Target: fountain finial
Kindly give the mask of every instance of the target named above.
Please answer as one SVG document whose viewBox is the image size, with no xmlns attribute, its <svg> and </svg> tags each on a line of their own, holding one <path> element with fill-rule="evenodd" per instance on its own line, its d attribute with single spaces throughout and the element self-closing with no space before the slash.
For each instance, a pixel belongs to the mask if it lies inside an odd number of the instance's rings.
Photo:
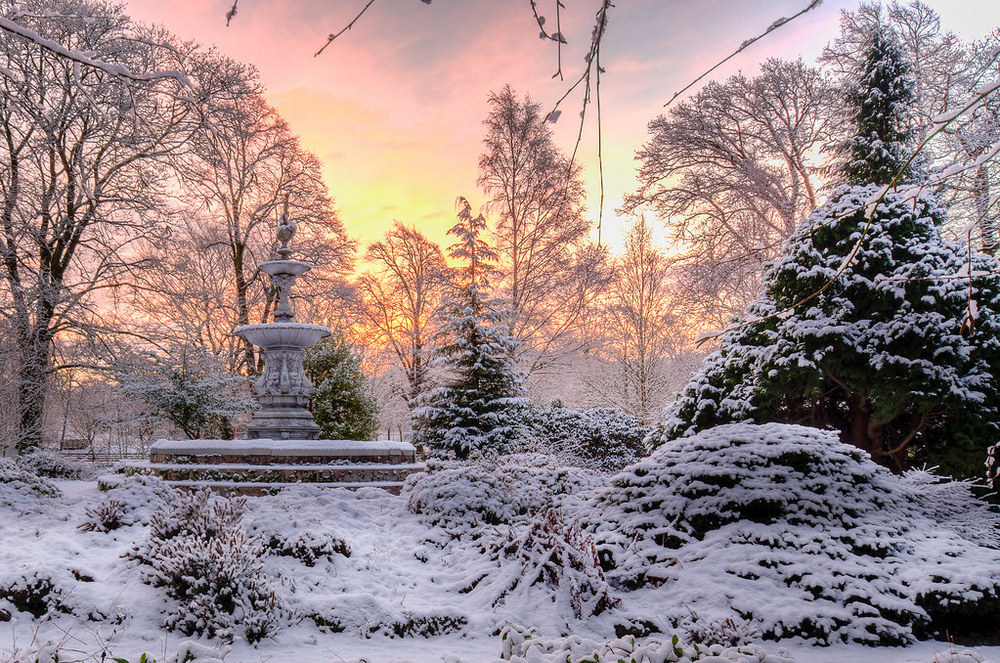
<svg viewBox="0 0 1000 663">
<path fill-rule="evenodd" d="M 297 225 L 289 216 L 289 200 L 287 194 L 284 201 L 282 213 L 276 233 L 280 246 L 277 251 L 280 260 L 287 260 L 291 254 L 291 250 L 288 246 L 296 231 Z"/>
</svg>

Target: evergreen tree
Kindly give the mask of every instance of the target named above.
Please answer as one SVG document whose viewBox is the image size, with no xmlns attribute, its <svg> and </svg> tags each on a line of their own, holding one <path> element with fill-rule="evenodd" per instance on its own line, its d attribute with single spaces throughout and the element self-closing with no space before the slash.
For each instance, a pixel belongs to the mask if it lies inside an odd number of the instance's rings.
<svg viewBox="0 0 1000 663">
<path fill-rule="evenodd" d="M 855 81 L 849 84 L 845 98 L 851 113 L 851 121 L 854 126 L 854 134 L 839 147 L 844 161 L 839 170 L 843 183 L 858 185 L 873 184 L 884 186 L 894 183 L 897 173 L 902 173 L 896 183 L 911 182 L 917 173 L 907 164 L 912 155 L 911 146 L 915 136 L 914 118 L 911 110 L 916 99 L 910 74 L 912 68 L 903 55 L 895 33 L 888 27 L 878 24 L 873 29 L 867 47 L 866 57 Z"/>
<path fill-rule="evenodd" d="M 306 374 L 316 389 L 310 398 L 309 409 L 321 430 L 321 438 L 340 440 L 369 440 L 374 438 L 379 428 L 378 407 L 368 388 L 366 379 L 361 367 L 361 359 L 339 333 L 323 340 L 307 350 L 303 366 Z"/>
<path fill-rule="evenodd" d="M 445 383 L 428 392 L 413 413 L 415 444 L 425 444 L 438 451 L 450 451 L 463 458 L 476 448 L 502 448 L 514 431 L 516 409 L 524 403 L 521 395 L 523 378 L 516 369 L 513 356 L 518 344 L 511 335 L 496 301 L 487 298 L 490 277 L 495 271 L 496 252 L 480 236 L 487 226 L 483 215 L 472 218 L 470 204 L 463 198 L 459 198 L 458 223 L 448 232 L 459 240 L 449 248 L 449 256 L 464 263 L 458 271 L 460 284 L 453 298 L 446 303 L 442 335 L 444 340 L 435 363 L 446 370 Z"/>
<path fill-rule="evenodd" d="M 903 99 L 905 64 L 886 65 L 899 55 L 888 37 L 877 31 L 852 100 L 858 136 L 851 142 L 851 158 L 841 171 L 847 182 L 799 226 L 784 247 L 783 254 L 765 273 L 763 295 L 751 307 L 747 316 L 722 338 L 722 345 L 669 411 L 664 440 L 723 423 L 742 420 L 800 423 L 839 429 L 843 439 L 867 451 L 877 460 L 900 469 L 919 456 L 957 474 L 981 474 L 985 447 L 995 440 L 1000 421 L 997 408 L 1000 361 L 1000 266 L 994 258 L 970 255 L 967 245 L 944 240 L 939 231 L 946 215 L 931 195 L 908 189 L 884 189 L 909 159 L 902 102 L 875 103 L 871 100 Z"/>
</svg>

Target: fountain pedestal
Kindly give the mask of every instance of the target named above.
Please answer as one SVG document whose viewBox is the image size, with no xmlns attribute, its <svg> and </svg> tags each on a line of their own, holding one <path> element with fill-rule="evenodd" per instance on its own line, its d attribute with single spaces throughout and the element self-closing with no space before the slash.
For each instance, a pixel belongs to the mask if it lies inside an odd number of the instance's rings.
<svg viewBox="0 0 1000 663">
<path fill-rule="evenodd" d="M 220 492 L 256 495 L 274 492 L 295 483 L 347 488 L 378 487 L 398 494 L 408 474 L 424 468 L 415 460 L 415 448 L 407 442 L 318 440 L 320 429 L 307 408 L 314 387 L 303 370 L 304 350 L 331 334 L 329 327 L 295 322 L 289 293 L 297 277 L 309 272 L 310 264 L 290 259 L 288 245 L 296 225 L 288 219 L 287 208 L 278 230 L 278 259 L 261 263 L 260 270 L 269 275 L 279 294 L 273 322 L 238 326 L 233 333 L 260 348 L 265 368 L 253 387 L 261 407 L 254 415 L 245 440 L 159 440 L 151 446 L 149 463 L 134 463 L 123 471 L 156 474 L 173 486 L 191 489 L 207 487 Z M 117 481 L 113 475 L 98 479 L 101 486 L 109 487 Z"/>
</svg>

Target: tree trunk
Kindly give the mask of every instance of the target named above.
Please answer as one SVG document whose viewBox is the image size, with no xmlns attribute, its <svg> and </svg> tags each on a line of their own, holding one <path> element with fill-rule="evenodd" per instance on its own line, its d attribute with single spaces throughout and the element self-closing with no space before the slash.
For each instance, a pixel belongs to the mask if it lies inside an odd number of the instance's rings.
<svg viewBox="0 0 1000 663">
<path fill-rule="evenodd" d="M 40 447 L 42 441 L 44 408 L 47 389 L 47 373 L 51 336 L 46 327 L 39 322 L 33 327 L 28 327 L 27 332 L 20 340 L 20 364 L 17 376 L 17 391 L 19 415 L 19 429 L 17 443 L 18 453 L 24 453 Z"/>
<path fill-rule="evenodd" d="M 848 416 L 849 420 L 848 441 L 855 446 L 869 453 L 875 459 L 877 450 L 873 448 L 873 441 L 869 435 L 869 427 L 871 419 L 871 414 L 868 405 L 863 397 L 857 394 L 851 394 L 848 399 Z"/>
</svg>

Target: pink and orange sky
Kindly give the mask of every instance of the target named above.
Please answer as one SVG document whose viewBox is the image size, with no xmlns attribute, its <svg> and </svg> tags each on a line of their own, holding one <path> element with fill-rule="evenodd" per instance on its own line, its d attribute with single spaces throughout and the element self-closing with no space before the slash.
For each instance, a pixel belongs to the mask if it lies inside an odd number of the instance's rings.
<svg viewBox="0 0 1000 663">
<path fill-rule="evenodd" d="M 550 108 L 582 70 L 598 0 L 565 0 L 561 26 L 570 43 L 563 53 L 564 82 L 551 78 L 557 67 L 554 44 L 540 39 L 528 0 L 435 0 L 429 5 L 417 0 L 376 0 L 362 19 L 318 57 L 312 55 L 359 12 L 367 0 L 243 0 L 230 27 L 224 18 L 232 0 L 127 0 L 128 11 L 139 21 L 162 24 L 182 38 L 217 46 L 224 54 L 257 65 L 269 90 L 268 97 L 323 165 L 325 178 L 349 233 L 363 245 L 379 238 L 395 219 L 417 226 L 432 240 L 448 245 L 444 232 L 454 222 L 454 200 L 462 194 L 478 207 L 484 199 L 475 184 L 488 94 L 506 84 Z M 612 10 L 602 53 L 602 98 L 605 201 L 603 240 L 615 250 L 621 246 L 621 225 L 613 210 L 635 186 L 634 152 L 644 142 L 647 124 L 674 93 L 750 37 L 760 33 L 777 18 L 792 15 L 807 5 L 809 0 L 620 0 Z M 837 33 L 840 10 L 856 7 L 855 0 L 826 0 L 821 6 L 766 37 L 712 75 L 721 79 L 740 70 L 750 73 L 768 56 L 812 60 Z M 930 0 L 946 27 L 966 39 L 978 38 L 1000 23 L 1000 3 L 995 0 Z M 585 169 L 589 205 L 596 220 L 599 193 L 596 152 L 596 124 L 588 121 L 579 158 Z M 564 103 L 564 114 L 555 128 L 557 142 L 567 154 L 574 146 L 581 98 L 576 94 Z M 554 0 L 539 0 L 539 10 L 554 27 Z"/>
</svg>

